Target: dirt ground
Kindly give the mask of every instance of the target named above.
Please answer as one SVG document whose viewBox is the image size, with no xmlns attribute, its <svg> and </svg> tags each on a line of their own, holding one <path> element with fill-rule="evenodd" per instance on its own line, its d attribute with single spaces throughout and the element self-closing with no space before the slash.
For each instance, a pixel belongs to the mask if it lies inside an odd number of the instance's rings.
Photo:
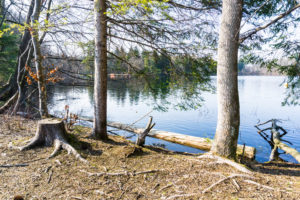
<svg viewBox="0 0 300 200">
<path fill-rule="evenodd" d="M 20 195 L 25 199 L 35 199 L 42 200 L 51 199 L 78 200 L 85 199 L 89 200 L 100 199 L 222 199 L 289 199 L 300 199 L 300 165 L 288 163 L 268 163 L 262 164 L 253 162 L 247 164 L 254 172 L 248 175 L 240 172 L 228 165 L 220 164 L 210 159 L 199 159 L 196 155 L 171 152 L 158 147 L 147 147 L 140 149 L 136 148 L 132 143 L 119 136 L 109 136 L 110 140 L 105 142 L 93 140 L 88 137 L 91 129 L 77 126 L 70 134 L 69 141 L 80 153 L 83 157 L 88 160 L 88 164 L 76 160 L 74 156 L 68 154 L 64 151 L 52 159 L 47 159 L 54 147 L 38 148 L 22 152 L 11 147 L 24 145 L 35 134 L 36 122 L 19 117 L 11 117 L 0 115 L 0 200 L 13 199 L 15 195 Z M 225 178 L 233 175 L 233 178 Z"/>
</svg>

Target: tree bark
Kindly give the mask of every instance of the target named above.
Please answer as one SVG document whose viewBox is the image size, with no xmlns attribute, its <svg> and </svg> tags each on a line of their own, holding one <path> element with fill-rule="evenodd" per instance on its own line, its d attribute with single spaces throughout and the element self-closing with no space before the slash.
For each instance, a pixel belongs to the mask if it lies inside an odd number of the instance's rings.
<svg viewBox="0 0 300 200">
<path fill-rule="evenodd" d="M 35 0 L 35 5 L 33 14 L 31 22 L 32 28 L 32 41 L 34 49 L 34 53 L 36 72 L 38 80 L 39 100 L 39 109 L 40 115 L 41 117 L 45 116 L 48 117 L 47 98 L 45 80 L 42 63 L 42 58 L 39 40 L 39 29 L 37 23 L 39 19 L 41 6 L 41 0 Z"/>
<path fill-rule="evenodd" d="M 107 17 L 105 13 L 106 11 L 106 0 L 94 0 L 94 10 L 95 32 L 95 63 L 94 86 L 94 117 L 93 132 L 93 136 L 97 139 L 101 139 L 105 140 L 108 138 L 107 135 Z"/>
<path fill-rule="evenodd" d="M 217 87 L 218 109 L 218 118 L 216 132 L 214 142 L 211 151 L 214 153 L 224 157 L 235 159 L 236 153 L 238 136 L 239 132 L 240 118 L 239 104 L 237 72 L 238 55 L 239 41 L 238 43 L 240 25 L 242 16 L 242 12 L 243 0 L 223 0 L 221 24 L 219 35 L 218 55 L 217 78 Z"/>
</svg>

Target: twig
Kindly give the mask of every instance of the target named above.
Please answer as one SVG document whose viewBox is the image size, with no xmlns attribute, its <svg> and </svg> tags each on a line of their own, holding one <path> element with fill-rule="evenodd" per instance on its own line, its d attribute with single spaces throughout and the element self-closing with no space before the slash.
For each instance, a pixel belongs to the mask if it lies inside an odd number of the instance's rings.
<svg viewBox="0 0 300 200">
<path fill-rule="evenodd" d="M 118 136 L 120 135 L 110 130 L 106 131 L 116 136 Z"/>
<path fill-rule="evenodd" d="M 110 173 L 104 172 L 96 173 L 92 173 L 81 170 L 80 171 L 88 174 L 88 176 L 120 176 L 124 175 L 127 176 L 133 176 L 137 175 L 142 174 L 152 173 L 161 171 L 163 170 L 151 170 L 136 172 L 130 172 L 126 171 L 117 173 Z"/>
<path fill-rule="evenodd" d="M 49 171 L 52 167 L 53 166 L 48 166 L 45 171 L 45 173 L 48 173 Z"/>
<path fill-rule="evenodd" d="M 52 169 L 49 175 L 47 183 L 49 184 L 51 181 L 53 173 L 53 171 Z"/>
<path fill-rule="evenodd" d="M 270 122 L 272 122 L 273 119 L 272 119 L 270 120 L 269 120 L 265 122 L 257 124 L 256 125 L 256 126 L 260 126 L 266 124 Z"/>
<path fill-rule="evenodd" d="M 226 177 L 222 179 L 221 179 L 210 186 L 202 191 L 203 194 L 209 191 L 216 186 L 225 181 L 229 179 L 235 178 L 236 177 L 240 177 L 254 179 L 254 177 L 248 175 L 238 174 L 233 174 L 233 175 Z"/>
<path fill-rule="evenodd" d="M 0 165 L 0 168 L 5 168 L 18 167 L 26 167 L 30 165 L 27 164 L 10 164 L 6 165 Z"/>
<path fill-rule="evenodd" d="M 59 165 L 61 165 L 61 162 L 59 160 L 55 160 L 55 162 Z"/>
<path fill-rule="evenodd" d="M 192 194 L 187 194 L 175 195 L 168 197 L 163 198 L 161 199 L 169 200 L 174 199 L 178 199 L 180 197 L 189 197 L 197 195 L 199 195 L 199 193 L 190 193 Z"/>
<path fill-rule="evenodd" d="M 73 196 L 70 198 L 78 200 L 82 200 L 82 198 Z"/>
<path fill-rule="evenodd" d="M 134 122 L 129 125 L 131 126 L 135 124 L 147 116 L 153 112 L 153 110 L 150 111 L 138 119 Z"/>
<path fill-rule="evenodd" d="M 244 182 L 256 185 L 263 188 L 271 190 L 275 190 L 275 189 L 269 186 L 263 185 L 254 181 L 250 180 L 243 180 Z"/>
<path fill-rule="evenodd" d="M 161 188 L 159 191 L 161 191 L 174 185 L 174 183 L 170 183 L 172 184 L 169 184 Z"/>
<path fill-rule="evenodd" d="M 235 179 L 231 179 L 237 190 L 238 192 L 240 189 L 240 187 Z"/>
<path fill-rule="evenodd" d="M 260 124 L 254 126 L 259 130 L 258 133 L 264 140 L 268 142 L 270 146 L 271 146 L 275 145 L 272 143 L 274 142 L 270 140 L 266 137 L 269 136 L 263 131 L 265 130 L 262 130 L 258 127 L 259 125 Z"/>
</svg>

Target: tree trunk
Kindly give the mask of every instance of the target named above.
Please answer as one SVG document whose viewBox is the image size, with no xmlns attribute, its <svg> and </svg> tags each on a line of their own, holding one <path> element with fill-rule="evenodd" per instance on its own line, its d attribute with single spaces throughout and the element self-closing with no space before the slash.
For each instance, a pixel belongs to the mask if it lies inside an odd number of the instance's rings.
<svg viewBox="0 0 300 200">
<path fill-rule="evenodd" d="M 24 99 L 25 93 L 26 91 L 24 85 L 25 87 L 25 78 L 26 72 L 21 73 L 21 67 L 20 63 L 19 63 L 17 71 L 18 71 L 17 81 L 18 89 L 18 97 L 13 110 L 12 113 L 12 114 L 16 114 L 19 109 L 21 101 L 22 100 Z M 27 49 L 23 53 L 20 57 L 21 59 L 27 52 L 27 59 L 25 65 L 28 65 L 31 59 L 33 50 L 31 41 L 28 45 Z"/>
<path fill-rule="evenodd" d="M 0 100 L 6 100 L 10 98 L 15 94 L 18 89 L 17 83 L 18 71 L 17 69 L 19 65 L 21 67 L 20 69 L 23 73 L 27 57 L 27 54 L 25 54 L 21 59 L 20 57 L 26 49 L 31 39 L 31 37 L 30 33 L 28 29 L 25 29 L 25 31 L 22 37 L 19 49 L 19 55 L 18 60 L 15 71 L 12 77 L 9 82 L 5 87 L 1 89 L 0 94 Z M 32 15 L 33 11 L 34 5 L 35 0 L 31 0 L 30 6 L 28 11 L 25 23 L 28 24 L 30 23 L 30 19 Z"/>
<path fill-rule="evenodd" d="M 93 136 L 97 139 L 102 139 L 104 140 L 108 138 L 107 135 L 107 17 L 105 13 L 106 11 L 106 0 L 94 0 L 94 9 L 95 31 L 95 63 L 94 86 L 94 117 L 93 132 Z"/>
<path fill-rule="evenodd" d="M 238 50 L 239 44 L 238 42 L 240 25 L 242 16 L 242 10 L 243 0 L 224 0 L 223 2 L 221 23 L 219 35 L 218 55 L 217 78 L 217 87 L 218 109 L 218 119 L 215 137 L 211 151 L 214 153 L 224 157 L 235 158 L 236 154 L 238 136 L 239 132 L 240 119 L 239 108 L 238 83 L 237 76 Z"/>
<path fill-rule="evenodd" d="M 34 49 L 35 64 L 37 77 L 38 79 L 39 101 L 39 109 L 40 115 L 41 117 L 45 116 L 48 117 L 47 99 L 46 90 L 45 80 L 42 63 L 42 58 L 39 40 L 39 29 L 37 23 L 39 18 L 41 6 L 41 0 L 35 0 L 35 5 L 31 23 L 32 29 L 32 41 Z"/>
</svg>

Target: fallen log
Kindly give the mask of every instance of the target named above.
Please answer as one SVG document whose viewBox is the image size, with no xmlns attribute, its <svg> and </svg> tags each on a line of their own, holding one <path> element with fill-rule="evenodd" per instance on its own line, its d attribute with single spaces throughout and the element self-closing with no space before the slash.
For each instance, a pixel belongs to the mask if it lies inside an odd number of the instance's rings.
<svg viewBox="0 0 300 200">
<path fill-rule="evenodd" d="M 202 150 L 209 151 L 212 145 L 213 140 L 212 140 L 208 138 L 204 138 L 186 135 L 178 133 L 171 132 L 152 129 L 152 130 L 149 131 L 148 136 L 155 138 L 160 139 L 174 143 L 175 143 L 195 148 Z M 139 135 L 143 133 L 145 129 L 126 124 L 124 124 L 117 122 L 108 122 L 107 124 L 108 126 L 127 131 L 135 133 Z M 250 159 L 254 159 L 255 157 L 255 151 L 256 151 L 254 147 L 246 146 L 245 147 L 244 152 L 244 156 Z M 242 156 L 243 152 L 243 145 L 238 145 L 237 150 L 237 154 Z"/>
</svg>

